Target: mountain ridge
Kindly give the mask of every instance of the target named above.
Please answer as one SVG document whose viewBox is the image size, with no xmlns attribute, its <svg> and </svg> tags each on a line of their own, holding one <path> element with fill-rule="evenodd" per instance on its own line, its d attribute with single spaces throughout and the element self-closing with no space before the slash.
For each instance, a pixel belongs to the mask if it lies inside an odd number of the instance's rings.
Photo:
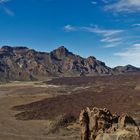
<svg viewBox="0 0 140 140">
<path fill-rule="evenodd" d="M 84 58 L 71 52 L 66 48 L 64 46 L 60 46 L 60 47 L 50 52 L 43 52 L 37 51 L 33 49 L 29 49 L 28 47 L 20 46 L 13 47 L 9 46 L 2 46 L 0 49 L 0 80 L 38 80 L 47 77 L 78 76 L 84 76 L 107 75 L 120 74 L 130 72 L 139 72 L 140 68 L 137 68 L 131 65 L 123 66 L 118 66 L 114 68 L 112 68 L 108 67 L 105 63 L 97 59 L 93 56 L 90 56 L 86 58 Z"/>
</svg>

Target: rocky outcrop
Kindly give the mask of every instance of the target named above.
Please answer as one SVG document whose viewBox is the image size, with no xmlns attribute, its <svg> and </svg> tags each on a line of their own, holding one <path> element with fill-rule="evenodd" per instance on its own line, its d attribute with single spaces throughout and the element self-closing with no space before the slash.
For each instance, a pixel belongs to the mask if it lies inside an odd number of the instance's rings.
<svg viewBox="0 0 140 140">
<path fill-rule="evenodd" d="M 91 111 L 89 108 L 87 108 L 81 111 L 79 118 L 81 133 L 81 140 L 139 140 L 140 138 L 140 132 L 139 128 L 136 123 L 132 117 L 128 115 L 124 115 L 120 116 L 115 113 L 116 114 L 111 114 L 111 113 L 108 109 L 104 108 L 104 109 L 94 107 Z"/>
</svg>

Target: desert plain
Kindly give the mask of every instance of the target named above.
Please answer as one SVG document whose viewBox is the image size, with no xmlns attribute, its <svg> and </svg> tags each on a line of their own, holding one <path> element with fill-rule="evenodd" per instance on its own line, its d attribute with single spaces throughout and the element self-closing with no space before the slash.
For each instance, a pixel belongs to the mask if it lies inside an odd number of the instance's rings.
<svg viewBox="0 0 140 140">
<path fill-rule="evenodd" d="M 138 125 L 140 124 L 140 73 L 130 73 L 121 75 L 86 77 L 67 77 L 57 78 L 41 81 L 16 81 L 3 84 L 3 82 L 0 86 L 0 140 L 64 140 L 80 140 L 79 127 L 79 123 L 78 119 L 80 111 L 87 106 L 91 108 L 95 106 L 104 108 L 105 107 L 115 113 L 116 112 L 119 114 L 128 113 L 134 118 Z"/>
</svg>

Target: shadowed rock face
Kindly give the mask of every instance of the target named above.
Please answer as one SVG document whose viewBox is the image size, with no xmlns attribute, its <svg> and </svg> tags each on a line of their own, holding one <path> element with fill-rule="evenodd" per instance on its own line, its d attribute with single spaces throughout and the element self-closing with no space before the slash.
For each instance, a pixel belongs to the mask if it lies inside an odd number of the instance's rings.
<svg viewBox="0 0 140 140">
<path fill-rule="evenodd" d="M 139 128 L 136 123 L 131 116 L 125 115 L 119 116 L 116 114 L 111 114 L 111 112 L 105 108 L 103 109 L 98 108 L 94 107 L 91 111 L 89 108 L 82 110 L 79 117 L 81 134 L 81 140 L 139 140 L 140 138 L 140 133 Z"/>
<path fill-rule="evenodd" d="M 55 50 L 50 53 L 51 55 L 51 57 L 56 58 L 54 59 L 62 60 L 69 55 L 74 55 L 68 51 L 64 46 L 62 46 L 60 47 L 59 48 Z"/>
<path fill-rule="evenodd" d="M 72 76 L 93 75 L 107 75 L 119 73 L 124 73 L 131 70 L 133 73 L 133 69 L 135 71 L 139 71 L 139 69 L 129 68 L 118 68 L 112 69 L 106 66 L 105 63 L 98 60 L 95 57 L 91 56 L 87 58 L 83 58 L 70 52 L 63 46 L 62 46 L 57 49 L 56 49 L 49 53 L 45 52 L 40 52 L 30 49 L 26 47 L 19 47 L 21 46 L 15 47 L 7 46 L 3 46 L 0 50 L 0 80 L 4 79 L 11 80 L 34 80 L 39 79 L 50 76 L 50 77 L 63 76 Z"/>
</svg>

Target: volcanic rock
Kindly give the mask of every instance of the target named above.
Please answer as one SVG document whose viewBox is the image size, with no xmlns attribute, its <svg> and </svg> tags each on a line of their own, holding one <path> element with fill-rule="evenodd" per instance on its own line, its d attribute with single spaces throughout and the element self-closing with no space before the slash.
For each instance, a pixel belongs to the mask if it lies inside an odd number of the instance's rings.
<svg viewBox="0 0 140 140">
<path fill-rule="evenodd" d="M 116 114 L 111 114 L 111 113 L 108 109 L 104 108 L 104 109 L 94 107 L 91 111 L 89 108 L 87 108 L 81 111 L 79 118 L 81 131 L 81 140 L 120 140 L 139 140 L 140 138 L 140 132 L 139 128 L 134 120 L 131 116 L 125 115 L 120 116 Z"/>
<path fill-rule="evenodd" d="M 113 69 L 105 65 L 105 63 L 98 60 L 95 57 L 91 56 L 87 58 L 84 58 L 78 55 L 76 55 L 71 52 L 63 46 L 60 47 L 54 50 L 49 53 L 45 52 L 39 52 L 29 48 L 20 46 L 14 47 L 8 46 L 4 46 L 0 48 L 0 80 L 27 80 L 38 79 L 40 80 L 49 77 L 60 77 L 65 76 L 63 77 L 70 76 L 84 76 L 89 75 L 87 76 L 104 75 L 109 75 L 116 74 L 125 73 L 128 71 L 133 72 L 140 71 L 139 68 L 135 68 L 131 66 L 123 67 L 117 67 Z"/>
</svg>

